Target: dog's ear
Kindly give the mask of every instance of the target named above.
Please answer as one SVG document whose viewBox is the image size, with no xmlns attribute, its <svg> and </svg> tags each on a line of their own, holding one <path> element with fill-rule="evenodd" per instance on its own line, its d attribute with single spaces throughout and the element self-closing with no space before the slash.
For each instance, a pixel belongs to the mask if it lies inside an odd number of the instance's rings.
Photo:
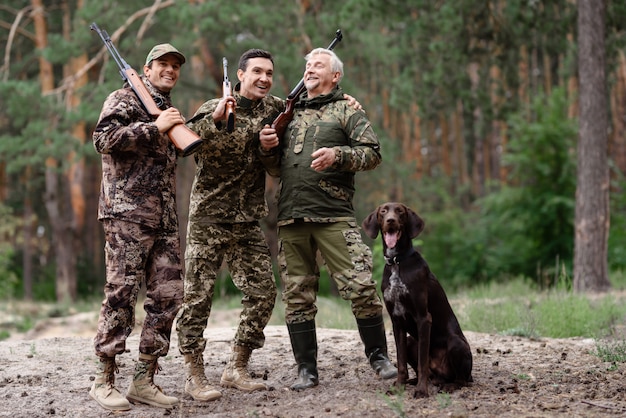
<svg viewBox="0 0 626 418">
<path fill-rule="evenodd" d="M 407 214 L 410 233 L 412 238 L 417 237 L 423 230 L 425 226 L 425 223 L 422 218 L 417 215 L 411 208 L 405 207 Z"/>
<path fill-rule="evenodd" d="M 380 231 L 380 226 L 378 222 L 378 208 L 365 218 L 362 224 L 363 229 L 368 237 L 375 239 L 378 235 L 379 229 Z"/>
</svg>

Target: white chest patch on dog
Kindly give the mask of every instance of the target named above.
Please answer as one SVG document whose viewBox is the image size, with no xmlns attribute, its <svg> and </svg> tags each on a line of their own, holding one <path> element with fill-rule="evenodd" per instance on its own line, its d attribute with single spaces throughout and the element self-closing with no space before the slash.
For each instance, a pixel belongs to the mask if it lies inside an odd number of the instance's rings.
<svg viewBox="0 0 626 418">
<path fill-rule="evenodd" d="M 402 296 L 408 294 L 408 290 L 406 286 L 402 281 L 398 273 L 398 267 L 393 265 L 392 269 L 392 273 L 389 279 L 389 285 L 385 291 L 383 296 L 386 302 L 389 302 L 393 304 L 393 312 L 390 314 L 393 316 L 397 316 L 402 317 L 406 314 L 405 309 L 403 303 L 399 302 Z"/>
</svg>

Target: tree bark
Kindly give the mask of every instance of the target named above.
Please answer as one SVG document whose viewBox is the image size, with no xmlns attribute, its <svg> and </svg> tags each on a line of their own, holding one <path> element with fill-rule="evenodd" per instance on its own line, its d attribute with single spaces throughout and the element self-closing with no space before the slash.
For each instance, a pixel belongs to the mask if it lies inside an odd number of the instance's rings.
<svg viewBox="0 0 626 418">
<path fill-rule="evenodd" d="M 579 93 L 580 101 L 579 138 L 577 152 L 577 181 L 575 227 L 574 282 L 574 289 L 579 292 L 590 291 L 604 291 L 610 288 L 607 270 L 607 255 L 609 224 L 609 174 L 607 160 L 607 113 L 605 63 L 605 28 L 604 23 L 606 6 L 604 1 L 590 0 L 578 0 L 578 65 L 580 86 Z"/>
<path fill-rule="evenodd" d="M 56 298 L 59 303 L 76 300 L 76 263 L 77 257 L 74 249 L 75 231 L 66 220 L 68 216 L 67 210 L 62 209 L 63 197 L 62 188 L 59 183 L 58 162 L 54 157 L 49 157 L 46 161 L 45 184 L 46 184 L 45 203 L 52 231 L 52 240 L 56 264 Z M 32 0 L 34 22 L 37 48 L 41 50 L 47 46 L 47 27 L 44 7 L 41 0 Z M 51 92 L 54 88 L 54 78 L 52 64 L 41 55 L 39 59 L 40 72 L 39 76 L 42 95 Z"/>
</svg>

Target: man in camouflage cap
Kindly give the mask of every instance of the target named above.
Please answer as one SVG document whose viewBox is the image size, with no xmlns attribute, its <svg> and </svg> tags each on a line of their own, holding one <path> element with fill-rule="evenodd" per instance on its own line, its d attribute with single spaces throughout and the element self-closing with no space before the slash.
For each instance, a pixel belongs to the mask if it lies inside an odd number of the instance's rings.
<svg viewBox="0 0 626 418">
<path fill-rule="evenodd" d="M 298 370 L 298 379 L 290 388 L 300 390 L 318 385 L 315 317 L 317 310 L 315 303 L 319 278 L 316 256 L 319 249 L 343 299 L 350 300 L 367 358 L 377 374 L 386 380 L 395 377 L 398 372 L 388 359 L 386 338 L 382 314 L 382 304 L 372 277 L 372 252 L 362 241 L 352 202 L 355 191 L 354 178 L 357 171 L 374 169 L 381 161 L 379 142 L 364 111 L 349 108 L 339 85 L 343 72 L 343 65 L 334 52 L 319 47 L 307 55 L 304 79 L 306 89 L 295 106 L 294 117 L 282 137 L 280 152 L 271 153 L 279 148 L 279 142 L 274 129 L 267 127 L 260 132 L 260 140 L 268 171 L 275 175 L 280 175 L 280 194 L 278 204 L 278 220 L 280 244 L 281 274 L 284 288 L 282 298 L 285 305 L 285 317 Z"/>
<path fill-rule="evenodd" d="M 143 70 L 142 80 L 162 112 L 156 119 L 149 115 L 137 96 L 128 84 L 110 94 L 105 101 L 93 137 L 94 147 L 102 156 L 102 177 L 98 216 L 103 225 L 105 235 L 106 281 L 94 345 L 99 361 L 98 370 L 90 394 L 103 408 L 114 411 L 130 409 L 129 400 L 169 409 L 178 403 L 178 398 L 165 395 L 152 379 L 159 367 L 157 360 L 168 353 L 172 325 L 182 301 L 183 286 L 179 236 L 175 196 L 177 150 L 166 134 L 171 127 L 184 122 L 182 115 L 172 104 L 170 94 L 178 80 L 185 57 L 169 43 L 154 46 L 148 55 Z M 140 338 L 138 361 L 125 398 L 115 386 L 116 356 L 125 352 L 127 338 L 134 327 L 137 296 L 143 282 L 146 289 L 144 308 L 146 315 Z"/>
</svg>

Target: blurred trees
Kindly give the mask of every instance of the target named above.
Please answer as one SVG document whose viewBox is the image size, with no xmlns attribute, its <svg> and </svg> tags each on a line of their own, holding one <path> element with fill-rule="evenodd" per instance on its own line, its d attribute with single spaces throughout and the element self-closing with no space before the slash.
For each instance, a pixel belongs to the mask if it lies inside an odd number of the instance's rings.
<svg viewBox="0 0 626 418">
<path fill-rule="evenodd" d="M 383 144 L 384 162 L 377 170 L 359 174 L 356 208 L 359 221 L 383 200 L 401 200 L 418 211 L 427 221 L 423 252 L 442 281 L 462 285 L 523 275 L 545 285 L 561 271 L 572 277 L 574 237 L 575 173 L 577 158 L 574 129 L 579 115 L 578 41 L 577 6 L 572 0 L 532 0 L 520 2 L 464 0 L 442 1 L 416 0 L 277 1 L 217 2 L 207 0 L 118 2 L 85 0 L 14 0 L 0 7 L 0 44 L 4 45 L 0 75 L 0 214 L 13 220 L 0 231 L 1 246 L 0 279 L 20 276 L 19 286 L 0 286 L 0 294 L 63 300 L 100 291 L 103 282 L 102 235 L 96 216 L 101 164 L 89 139 L 106 94 L 122 85 L 120 77 L 97 36 L 88 29 L 92 20 L 108 32 L 127 62 L 140 72 L 146 52 L 156 43 L 170 42 L 189 57 L 173 95 L 174 104 L 190 116 L 204 100 L 221 95 L 221 56 L 228 58 L 233 79 L 239 54 L 251 47 L 269 49 L 275 56 L 274 94 L 283 98 L 302 77 L 303 57 L 312 47 L 325 46 L 340 27 L 345 37 L 335 50 L 345 63 L 344 89 L 362 102 Z M 626 4 L 607 0 L 604 27 L 608 145 L 612 200 L 611 225 L 623 225 L 626 215 L 621 192 L 626 164 L 626 62 L 624 55 Z M 193 158 L 180 159 L 178 198 L 184 245 L 188 198 L 193 172 Z M 626 247 L 623 229 L 613 228 L 609 237 L 608 267 L 624 265 L 618 259 Z"/>
</svg>

